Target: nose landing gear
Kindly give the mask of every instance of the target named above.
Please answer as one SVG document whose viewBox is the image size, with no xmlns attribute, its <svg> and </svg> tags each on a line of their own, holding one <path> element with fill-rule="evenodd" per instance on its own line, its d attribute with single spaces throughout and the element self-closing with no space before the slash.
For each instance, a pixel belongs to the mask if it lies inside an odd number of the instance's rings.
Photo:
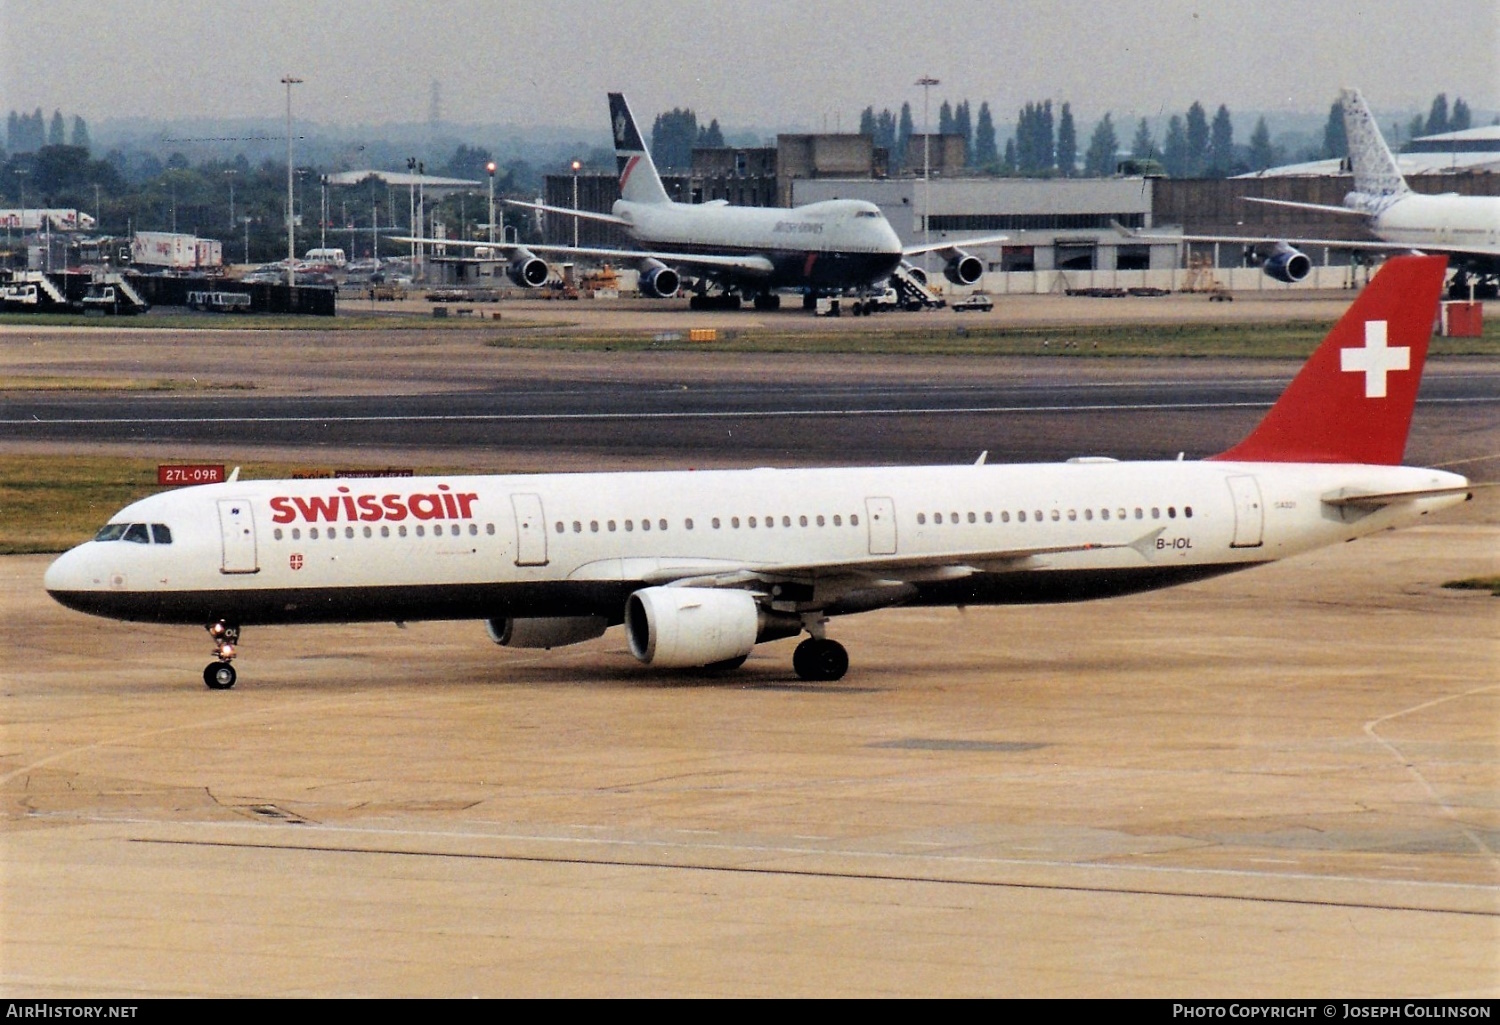
<svg viewBox="0 0 1500 1025">
<path fill-rule="evenodd" d="M 229 624 L 221 620 L 211 623 L 206 627 L 214 642 L 213 656 L 217 659 L 204 668 L 203 675 L 204 682 L 210 689 L 221 690 L 232 688 L 236 683 L 237 673 L 230 663 L 237 653 L 236 649 L 239 639 L 240 629 L 237 625 Z"/>
</svg>

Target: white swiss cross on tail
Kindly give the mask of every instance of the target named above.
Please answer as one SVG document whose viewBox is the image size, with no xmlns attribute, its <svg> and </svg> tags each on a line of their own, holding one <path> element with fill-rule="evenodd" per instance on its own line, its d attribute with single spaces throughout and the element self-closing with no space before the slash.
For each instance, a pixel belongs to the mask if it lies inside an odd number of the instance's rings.
<svg viewBox="0 0 1500 1025">
<path fill-rule="evenodd" d="M 1365 374 L 1365 398 L 1385 398 L 1387 394 L 1387 373 L 1394 371 L 1405 371 L 1410 369 L 1410 348 L 1402 346 L 1388 347 L 1387 340 L 1388 325 L 1386 321 L 1369 321 L 1364 324 L 1365 344 L 1363 348 L 1346 348 L 1341 350 L 1341 370 L 1345 372 L 1361 372 Z"/>
</svg>

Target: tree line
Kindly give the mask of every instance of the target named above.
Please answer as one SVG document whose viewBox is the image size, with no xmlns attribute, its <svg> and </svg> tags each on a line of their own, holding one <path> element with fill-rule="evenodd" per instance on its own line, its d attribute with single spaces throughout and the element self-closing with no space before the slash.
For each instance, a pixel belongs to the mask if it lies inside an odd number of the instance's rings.
<svg viewBox="0 0 1500 1025">
<path fill-rule="evenodd" d="M 937 134 L 962 136 L 965 167 L 979 173 L 1033 177 L 1107 176 L 1115 173 L 1126 153 L 1132 168 L 1175 177 L 1216 178 L 1263 170 L 1289 159 L 1285 148 L 1274 143 L 1264 117 L 1258 118 L 1246 143 L 1237 143 L 1232 115 L 1226 105 L 1220 104 L 1211 118 L 1202 102 L 1194 101 L 1185 112 L 1168 117 L 1163 137 L 1158 141 L 1147 118 L 1139 119 L 1127 150 L 1123 148 L 1111 111 L 1094 124 L 1086 146 L 1080 151 L 1080 134 L 1070 103 L 1062 102 L 1055 110 L 1051 99 L 1025 103 L 1017 112 L 1011 134 L 1002 149 L 997 147 L 995 122 L 988 102 L 981 103 L 977 117 L 971 120 L 968 99 L 953 104 L 944 99 L 939 108 Z M 896 173 L 907 164 L 907 147 L 914 134 L 910 102 L 902 104 L 899 115 L 867 105 L 861 115 L 859 131 L 890 152 L 890 172 Z M 1460 97 L 1449 107 L 1446 94 L 1438 94 L 1426 118 L 1416 115 L 1404 133 L 1406 139 L 1470 128 L 1473 112 Z M 1343 158 L 1347 152 L 1341 106 L 1336 100 L 1331 109 L 1321 150 L 1299 154 L 1303 160 Z M 1399 126 L 1393 126 L 1389 139 L 1393 144 L 1404 136 Z"/>
<path fill-rule="evenodd" d="M 70 136 L 67 122 L 60 110 L 55 110 L 49 122 L 44 117 L 42 110 L 39 106 L 32 114 L 22 114 L 12 110 L 9 114 L 7 126 L 6 149 L 11 153 L 35 152 L 46 146 L 74 145 L 87 149 L 90 145 L 88 126 L 83 117 L 75 115 L 72 119 Z"/>
</svg>

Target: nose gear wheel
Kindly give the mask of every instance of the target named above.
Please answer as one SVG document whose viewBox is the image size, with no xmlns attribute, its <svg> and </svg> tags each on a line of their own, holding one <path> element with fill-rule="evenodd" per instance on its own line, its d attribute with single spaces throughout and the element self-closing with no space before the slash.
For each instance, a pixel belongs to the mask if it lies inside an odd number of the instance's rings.
<svg viewBox="0 0 1500 1025">
<path fill-rule="evenodd" d="M 230 663 L 236 655 L 240 632 L 239 626 L 221 620 L 208 624 L 206 628 L 213 640 L 214 646 L 212 653 L 216 660 L 207 665 L 203 672 L 203 679 L 206 686 L 216 690 L 226 690 L 234 687 L 237 677 L 236 671 Z"/>
</svg>

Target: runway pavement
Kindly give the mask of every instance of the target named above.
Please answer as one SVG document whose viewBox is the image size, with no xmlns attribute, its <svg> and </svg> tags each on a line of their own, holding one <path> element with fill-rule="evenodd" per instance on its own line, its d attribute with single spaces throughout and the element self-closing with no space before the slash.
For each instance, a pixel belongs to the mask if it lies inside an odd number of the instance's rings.
<svg viewBox="0 0 1500 1025">
<path fill-rule="evenodd" d="M 1172 591 L 1070 607 L 886 611 L 837 621 L 853 667 L 839 684 L 804 685 L 790 671 L 790 641 L 764 646 L 734 675 L 656 674 L 635 663 L 618 634 L 548 654 L 495 648 L 475 622 L 258 629 L 244 635 L 238 688 L 213 694 L 200 683 L 206 633 L 90 620 L 47 602 L 39 585 L 45 557 L 0 558 L 0 992 L 9 998 L 199 996 L 808 996 L 1463 997 L 1500 996 L 1500 604 L 1486 593 L 1443 589 L 1445 580 L 1500 572 L 1500 495 L 1494 490 L 1421 526 Z M 1165 380 L 1236 379 L 1222 397 L 1261 402 L 1277 369 L 1190 364 L 1040 370 L 1031 364 L 874 361 L 830 369 L 861 402 L 882 382 L 901 381 L 902 410 L 880 418 L 800 415 L 747 451 L 710 436 L 692 454 L 731 463 L 837 434 L 849 454 L 944 455 L 990 445 L 1007 454 L 1209 447 L 1258 413 L 1248 408 L 987 413 L 981 442 L 958 413 L 912 414 L 925 401 L 965 402 L 964 377 L 1019 405 L 1094 381 L 1114 401 L 1182 398 Z M 691 382 L 692 409 L 735 401 L 736 383 L 779 372 L 781 406 L 821 402 L 804 365 L 735 360 L 722 381 L 696 356 L 680 363 L 554 367 L 570 380 L 613 381 L 610 401 L 652 403 L 635 385 Z M 1410 458 L 1493 479 L 1500 429 L 1493 402 L 1432 402 L 1419 407 Z M 347 435 L 325 448 L 314 439 L 256 440 L 253 452 L 450 461 L 462 441 L 429 434 L 409 444 Z M 597 424 L 474 442 L 472 461 L 546 464 Z M 54 451 L 224 449 L 234 436 L 135 442 L 106 432 L 20 443 L 9 426 L 2 444 Z M 575 458 L 654 466 L 683 439 L 649 431 Z M 1434 399 L 1493 390 L 1493 363 L 1436 368 Z M 353 398 L 373 391 L 329 386 L 348 350 L 329 341 L 306 394 Z M 569 406 L 537 384 L 493 406 L 522 413 Z M 423 372 L 412 388 L 462 410 L 463 392 Z M 50 351 L 82 375 L 112 353 Z"/>
</svg>

